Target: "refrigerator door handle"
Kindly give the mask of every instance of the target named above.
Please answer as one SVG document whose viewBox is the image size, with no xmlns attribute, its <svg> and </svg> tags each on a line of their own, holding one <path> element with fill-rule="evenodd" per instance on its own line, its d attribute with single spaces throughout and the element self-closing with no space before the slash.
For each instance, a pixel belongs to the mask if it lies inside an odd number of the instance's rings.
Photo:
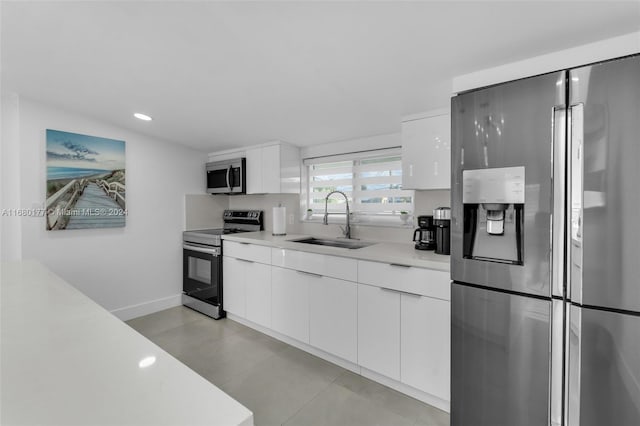
<svg viewBox="0 0 640 426">
<path fill-rule="evenodd" d="M 583 124 L 584 108 L 583 104 L 575 104 L 570 107 L 569 123 L 570 127 L 570 142 L 569 177 L 570 181 L 568 199 L 569 206 L 568 219 L 569 232 L 567 234 L 567 251 L 568 269 L 569 297 L 573 302 L 582 303 L 583 228 L 583 185 L 584 153 L 583 142 L 584 128 Z"/>
<path fill-rule="evenodd" d="M 552 303 L 551 322 L 552 326 L 551 333 L 551 345 L 550 374 L 551 378 L 550 383 L 549 401 L 551 426 L 561 426 L 563 417 L 563 401 L 564 349 L 564 301 L 557 299 L 552 299 Z"/>
<path fill-rule="evenodd" d="M 567 109 L 563 106 L 557 106 L 553 108 L 552 124 L 552 156 L 553 208 L 551 232 L 551 266 L 552 296 L 564 297 L 564 288 L 565 284 L 564 277 L 565 266 L 564 255 L 566 238 L 565 233 L 566 207 L 565 203 L 566 189 L 566 135 Z"/>
<path fill-rule="evenodd" d="M 569 311 L 567 325 L 566 360 L 567 380 L 565 392 L 565 425 L 570 426 L 579 426 L 580 424 L 581 377 L 581 344 L 582 332 L 581 309 L 573 305 L 568 305 Z"/>
</svg>

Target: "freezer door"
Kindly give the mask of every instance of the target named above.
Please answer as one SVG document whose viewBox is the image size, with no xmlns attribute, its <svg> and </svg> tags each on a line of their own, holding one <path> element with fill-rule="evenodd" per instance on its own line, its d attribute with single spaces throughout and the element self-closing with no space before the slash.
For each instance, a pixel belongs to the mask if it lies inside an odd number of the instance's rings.
<svg viewBox="0 0 640 426">
<path fill-rule="evenodd" d="M 543 296 L 551 296 L 551 243 L 553 168 L 552 162 L 554 137 L 563 136 L 561 132 L 554 132 L 554 124 L 563 125 L 565 102 L 566 72 L 556 72 L 461 94 L 452 98 L 452 177 L 451 272 L 453 280 Z M 522 265 L 481 260 L 465 254 L 469 245 L 465 249 L 465 229 L 469 230 L 469 221 L 465 224 L 463 172 L 477 170 L 510 168 L 524 167 L 524 199 L 523 210 L 516 214 L 516 218 L 522 217 L 522 240 L 517 242 L 522 254 Z M 513 245 L 516 240 L 509 241 L 505 226 L 504 235 L 488 235 L 487 225 L 486 230 L 475 238 L 474 243 L 492 245 L 483 252 L 500 252 L 495 245 L 504 243 Z M 483 210 L 477 215 L 478 229 L 482 229 Z"/>
<path fill-rule="evenodd" d="M 548 425 L 550 421 L 549 391 L 551 384 L 550 373 L 551 301 L 465 286 L 453 283 L 452 290 L 451 328 L 452 334 L 451 425 L 495 426 L 500 425 Z"/>
<path fill-rule="evenodd" d="M 640 425 L 640 316 L 631 315 L 580 307 L 572 304 L 570 314 L 569 340 L 568 351 L 569 387 L 567 426 L 600 426 L 604 425 L 631 426 Z"/>
<path fill-rule="evenodd" d="M 584 305 L 598 306 L 640 312 L 640 182 L 640 56 L 634 56 L 570 71 L 571 131 L 570 144 L 570 198 L 569 247 L 571 300 Z"/>
</svg>

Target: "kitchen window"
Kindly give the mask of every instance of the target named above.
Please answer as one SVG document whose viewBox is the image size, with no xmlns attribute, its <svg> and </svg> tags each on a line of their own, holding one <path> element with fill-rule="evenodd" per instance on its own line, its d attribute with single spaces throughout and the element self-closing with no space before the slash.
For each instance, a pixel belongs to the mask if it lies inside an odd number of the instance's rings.
<svg viewBox="0 0 640 426">
<path fill-rule="evenodd" d="M 348 197 L 352 223 L 379 225 L 400 225 L 399 214 L 404 211 L 412 215 L 414 208 L 414 190 L 402 190 L 402 166 L 400 148 L 387 149 L 305 159 L 303 163 L 306 174 L 302 193 L 304 209 L 311 209 L 313 213 L 311 220 L 321 220 L 325 207 L 325 198 L 333 190 L 343 191 Z M 337 194 L 333 194 L 327 205 L 329 213 L 345 214 L 344 198 Z"/>
</svg>

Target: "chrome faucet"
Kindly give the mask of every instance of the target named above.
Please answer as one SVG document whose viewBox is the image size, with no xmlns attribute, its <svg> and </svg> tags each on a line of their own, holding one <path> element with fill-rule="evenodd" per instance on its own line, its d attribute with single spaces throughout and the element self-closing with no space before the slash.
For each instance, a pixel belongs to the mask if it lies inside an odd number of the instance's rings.
<svg viewBox="0 0 640 426">
<path fill-rule="evenodd" d="M 345 198 L 346 206 L 346 226 L 343 230 L 345 238 L 351 239 L 350 217 L 350 213 L 348 199 L 347 195 L 343 192 L 335 190 L 331 192 L 326 196 L 325 201 L 325 211 L 324 215 L 323 220 L 324 225 L 328 225 L 328 217 L 329 213 L 327 207 L 328 201 L 330 196 L 335 193 L 341 194 Z"/>
</svg>

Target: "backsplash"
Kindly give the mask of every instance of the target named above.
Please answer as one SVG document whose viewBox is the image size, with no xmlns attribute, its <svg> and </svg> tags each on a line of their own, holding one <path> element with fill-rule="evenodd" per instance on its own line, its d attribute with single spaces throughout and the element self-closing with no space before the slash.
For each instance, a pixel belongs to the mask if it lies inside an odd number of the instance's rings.
<svg viewBox="0 0 640 426">
<path fill-rule="evenodd" d="M 451 196 L 450 190 L 426 190 L 424 191 L 415 191 L 415 202 L 414 225 L 418 226 L 415 217 L 422 215 L 433 215 L 433 210 L 439 207 L 451 207 Z"/>
<path fill-rule="evenodd" d="M 238 195 L 228 196 L 230 209 L 252 209 L 264 211 L 264 223 L 265 231 L 272 231 L 273 225 L 272 208 L 276 207 L 280 204 L 286 208 L 287 214 L 287 224 L 286 229 L 288 234 L 296 233 L 300 233 L 299 222 L 300 198 L 298 194 L 262 194 L 260 195 Z"/>
<path fill-rule="evenodd" d="M 185 230 L 216 228 L 221 228 L 223 225 L 223 211 L 229 207 L 228 196 L 212 196 L 208 194 L 185 194 Z"/>
</svg>

